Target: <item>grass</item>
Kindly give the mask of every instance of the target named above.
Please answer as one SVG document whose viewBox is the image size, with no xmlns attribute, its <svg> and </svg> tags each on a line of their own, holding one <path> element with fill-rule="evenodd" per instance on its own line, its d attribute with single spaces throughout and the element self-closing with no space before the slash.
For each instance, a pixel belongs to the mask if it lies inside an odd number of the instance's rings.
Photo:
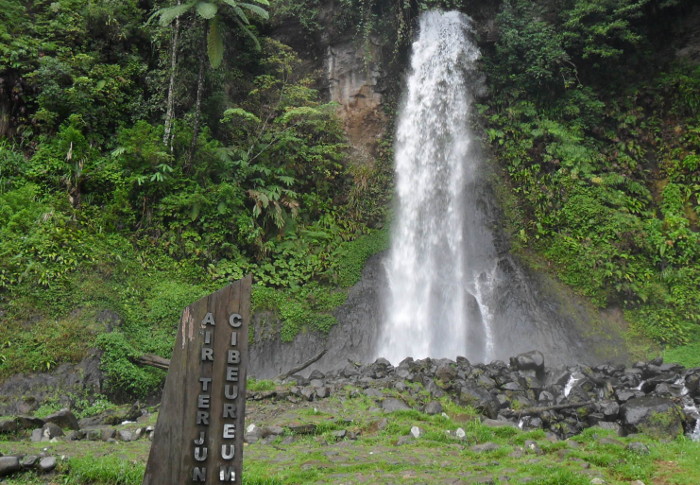
<svg viewBox="0 0 700 485">
<path fill-rule="evenodd" d="M 689 339 L 690 343 L 682 346 L 667 348 L 663 353 L 664 361 L 667 362 L 678 363 L 687 368 L 700 367 L 700 327 L 692 332 Z"/>
<path fill-rule="evenodd" d="M 359 389 L 339 390 L 332 398 L 310 403 L 252 401 L 247 404 L 247 421 L 260 427 L 296 423 L 317 425 L 314 434 L 295 436 L 289 431 L 267 444 L 261 442 L 245 446 L 244 485 L 337 484 L 450 483 L 458 479 L 470 484 L 490 480 L 496 484 L 532 483 L 546 485 L 588 485 L 593 477 L 601 477 L 609 484 L 628 484 L 635 479 L 650 484 L 697 485 L 700 481 L 700 444 L 683 438 L 663 443 L 647 436 L 619 437 L 607 430 L 592 428 L 567 441 L 551 440 L 543 430 L 522 431 L 514 427 L 489 427 L 480 422 L 473 409 L 442 400 L 446 415 L 428 415 L 415 411 L 384 412 Z M 78 442 L 32 443 L 25 441 L 0 441 L 0 454 L 36 454 L 46 447 L 53 456 L 68 455 L 52 478 L 27 473 L 4 480 L 9 484 L 137 485 L 141 483 L 150 443 L 147 439 L 129 443 Z M 643 442 L 650 453 L 639 453 L 627 447 L 633 441 Z M 341 430 L 357 433 L 358 439 L 340 439 L 332 433 Z M 414 425 L 424 432 L 418 439 L 403 439 Z M 494 450 L 481 452 L 473 446 L 493 442 Z M 456 428 L 463 428 L 466 436 L 461 440 L 454 437 Z M 525 443 L 536 442 L 534 450 Z"/>
</svg>

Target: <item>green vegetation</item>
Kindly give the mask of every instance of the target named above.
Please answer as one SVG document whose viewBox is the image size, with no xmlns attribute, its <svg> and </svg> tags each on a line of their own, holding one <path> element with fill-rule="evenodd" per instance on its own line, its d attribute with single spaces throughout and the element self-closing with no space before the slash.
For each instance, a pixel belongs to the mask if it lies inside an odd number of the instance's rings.
<svg viewBox="0 0 700 485">
<path fill-rule="evenodd" d="M 311 72 L 293 49 L 266 35 L 268 10 L 291 11 L 286 2 L 183 2 L 181 6 L 163 2 L 64 0 L 32 4 L 9 0 L 0 3 L 0 301 L 3 323 L 0 351 L 0 380 L 16 372 L 53 370 L 59 363 L 79 361 L 91 347 L 99 347 L 111 394 L 143 397 L 159 389 L 164 373 L 135 366 L 127 359 L 143 352 L 169 356 L 180 311 L 192 301 L 250 272 L 255 275 L 256 308 L 272 310 L 282 318 L 285 340 L 307 327 L 326 331 L 336 322 L 331 311 L 345 300 L 344 289 L 356 281 L 366 257 L 383 248 L 386 234 L 371 228 L 382 227 L 389 184 L 384 161 L 365 169 L 351 160 L 336 106 L 322 102 Z M 211 70 L 201 67 L 208 54 Z M 202 35 L 207 37 L 207 49 L 202 49 Z"/>
<path fill-rule="evenodd" d="M 600 307 L 621 307 L 635 332 L 672 347 L 696 341 L 700 312 L 700 235 L 698 221 L 700 174 L 697 161 L 700 142 L 700 107 L 697 94 L 700 87 L 700 68 L 675 57 L 662 29 L 688 11 L 682 2 L 604 2 L 572 1 L 560 3 L 507 1 L 496 19 L 501 36 L 484 58 L 492 94 L 481 108 L 489 144 L 507 172 L 507 178 L 518 199 L 518 216 L 510 229 L 517 248 L 534 250 L 555 269 L 560 278 Z M 685 364 L 688 353 L 670 353 Z"/>
<path fill-rule="evenodd" d="M 694 485 L 700 480 L 700 444 L 682 437 L 670 442 L 639 434 L 621 438 L 609 430 L 590 428 L 569 440 L 553 440 L 542 430 L 523 431 L 513 426 L 490 427 L 483 423 L 473 408 L 459 406 L 447 399 L 440 400 L 446 415 L 428 415 L 414 410 L 385 413 L 360 389 L 349 386 L 330 398 L 310 403 L 295 404 L 285 401 L 248 401 L 246 421 L 259 427 L 280 426 L 286 430 L 267 443 L 259 442 L 245 446 L 244 484 L 349 483 L 449 483 L 457 479 L 471 482 L 585 485 L 598 476 L 610 484 L 628 484 L 635 480 L 650 483 Z M 34 443 L 27 441 L 0 441 L 0 453 L 35 453 L 44 447 L 55 455 L 68 455 L 52 478 L 55 483 L 86 484 L 141 484 L 150 442 L 144 439 L 133 442 L 78 442 Z M 5 478 L 7 484 L 47 484 L 47 477 L 28 473 Z M 425 391 L 394 392 L 394 397 L 420 405 L 431 400 Z M 290 425 L 309 425 L 310 434 L 294 434 Z M 413 426 L 420 428 L 422 434 L 416 439 L 408 437 Z M 461 428 L 465 435 L 460 439 L 456 432 Z M 115 427 L 121 429 L 137 426 L 132 424 Z"/>
</svg>

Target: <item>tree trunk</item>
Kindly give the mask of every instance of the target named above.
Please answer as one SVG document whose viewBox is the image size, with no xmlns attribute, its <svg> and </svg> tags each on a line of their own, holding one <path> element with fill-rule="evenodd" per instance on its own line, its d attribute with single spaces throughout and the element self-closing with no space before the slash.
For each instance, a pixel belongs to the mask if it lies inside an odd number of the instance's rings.
<svg viewBox="0 0 700 485">
<path fill-rule="evenodd" d="M 185 167 L 185 172 L 189 172 L 193 159 L 196 148 L 199 133 L 201 125 L 201 103 L 204 89 L 205 73 L 207 58 L 207 48 L 206 44 L 207 30 L 207 24 L 206 20 L 203 24 L 202 46 L 200 50 L 199 67 L 197 86 L 193 127 L 193 134 L 187 162 Z"/>
<path fill-rule="evenodd" d="M 175 78 L 177 62 L 177 53 L 179 37 L 180 23 L 179 16 L 175 20 L 175 24 L 173 29 L 171 51 L 171 60 L 169 84 L 168 88 L 167 103 L 165 121 L 165 126 L 163 138 L 163 143 L 169 148 L 171 152 L 173 151 L 172 134 L 171 136 L 174 117 L 174 100 Z M 181 0 L 177 0 L 177 5 L 181 5 Z"/>
</svg>

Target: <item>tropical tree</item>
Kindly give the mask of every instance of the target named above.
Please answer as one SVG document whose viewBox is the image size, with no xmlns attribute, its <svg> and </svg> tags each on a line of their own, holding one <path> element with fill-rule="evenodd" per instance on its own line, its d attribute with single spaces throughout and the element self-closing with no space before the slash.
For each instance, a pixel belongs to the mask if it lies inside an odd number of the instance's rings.
<svg viewBox="0 0 700 485">
<path fill-rule="evenodd" d="M 193 135 L 189 157 L 191 161 L 196 145 L 201 123 L 201 104 L 204 87 L 204 79 L 207 57 L 212 70 L 217 68 L 222 64 L 224 49 L 224 42 L 221 27 L 223 23 L 222 16 L 227 11 L 233 14 L 233 19 L 240 30 L 251 38 L 258 50 L 260 46 L 257 37 L 251 29 L 251 22 L 247 14 L 252 14 L 264 19 L 270 18 L 268 12 L 260 5 L 269 6 L 269 0 L 251 0 L 256 3 L 241 2 L 237 0 L 193 1 L 182 3 L 182 0 L 177 0 L 177 4 L 157 10 L 151 18 L 157 17 L 161 26 L 168 26 L 175 22 L 173 34 L 173 45 L 171 51 L 171 67 L 166 116 L 164 140 L 165 145 L 170 143 L 170 135 L 174 113 L 174 79 L 177 62 L 177 43 L 179 32 L 179 18 L 187 14 L 194 14 L 196 19 L 203 22 L 202 49 L 199 56 L 199 66 L 195 106 L 195 118 L 193 128 Z"/>
</svg>

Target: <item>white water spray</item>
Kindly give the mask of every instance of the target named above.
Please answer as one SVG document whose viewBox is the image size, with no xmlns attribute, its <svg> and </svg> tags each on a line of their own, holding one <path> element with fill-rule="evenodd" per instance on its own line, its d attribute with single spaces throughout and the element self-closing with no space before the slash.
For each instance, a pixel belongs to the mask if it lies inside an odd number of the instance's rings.
<svg viewBox="0 0 700 485">
<path fill-rule="evenodd" d="M 475 65 L 480 53 L 470 38 L 473 32 L 470 19 L 459 12 L 430 11 L 421 16 L 419 37 L 414 44 L 405 102 L 398 119 L 395 150 L 397 185 L 397 215 L 389 258 L 387 262 L 388 293 L 385 308 L 386 319 L 378 341 L 377 354 L 395 363 L 408 356 L 416 358 L 466 356 L 471 359 L 485 361 L 493 355 L 493 341 L 491 327 L 492 314 L 487 303 L 494 278 L 491 235 L 478 214 L 473 187 L 477 184 L 480 162 L 474 154 L 474 137 L 469 129 L 473 94 L 479 83 Z"/>
</svg>

